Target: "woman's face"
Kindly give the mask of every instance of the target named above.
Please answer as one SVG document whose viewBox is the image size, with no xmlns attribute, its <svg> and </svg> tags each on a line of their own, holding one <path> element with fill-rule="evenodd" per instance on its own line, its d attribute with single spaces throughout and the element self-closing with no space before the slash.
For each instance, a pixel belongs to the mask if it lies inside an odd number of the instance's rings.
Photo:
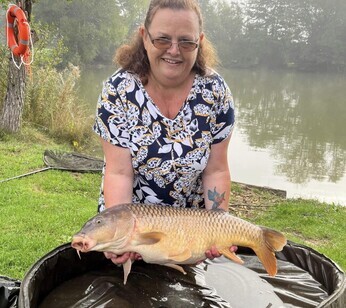
<svg viewBox="0 0 346 308">
<path fill-rule="evenodd" d="M 166 87 L 172 87 L 181 85 L 187 80 L 195 63 L 198 51 L 198 47 L 192 51 L 185 51 L 181 48 L 176 43 L 183 41 L 197 41 L 197 44 L 200 44 L 204 34 L 200 33 L 198 16 L 194 11 L 190 10 L 159 9 L 155 14 L 148 29 L 142 29 L 143 42 L 149 59 L 150 67 L 150 77 L 160 84 Z M 170 39 L 173 43 L 171 47 L 167 49 L 157 49 L 150 40 L 161 38 Z"/>
</svg>

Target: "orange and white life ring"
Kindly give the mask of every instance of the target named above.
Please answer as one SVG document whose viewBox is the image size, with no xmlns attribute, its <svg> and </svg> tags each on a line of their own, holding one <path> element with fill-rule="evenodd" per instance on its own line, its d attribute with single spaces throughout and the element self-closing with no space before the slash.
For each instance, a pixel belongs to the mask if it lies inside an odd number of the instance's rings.
<svg viewBox="0 0 346 308">
<path fill-rule="evenodd" d="M 19 7 L 15 5 L 10 5 L 9 9 L 8 9 L 6 18 L 7 20 L 7 44 L 10 49 L 15 56 L 24 56 L 29 49 L 30 37 L 30 28 L 25 14 L 23 10 Z M 14 25 L 15 21 L 17 22 L 18 32 L 18 37 L 17 39 L 14 30 Z"/>
</svg>

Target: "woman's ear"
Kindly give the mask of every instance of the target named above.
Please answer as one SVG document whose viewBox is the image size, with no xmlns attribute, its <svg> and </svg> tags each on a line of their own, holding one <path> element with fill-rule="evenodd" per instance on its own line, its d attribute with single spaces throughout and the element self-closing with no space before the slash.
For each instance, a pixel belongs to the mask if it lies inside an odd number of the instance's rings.
<svg viewBox="0 0 346 308">
<path fill-rule="evenodd" d="M 144 26 L 140 26 L 138 30 L 140 36 L 141 36 L 143 43 L 145 49 L 147 49 L 146 46 L 147 34 Z"/>
<path fill-rule="evenodd" d="M 140 26 L 138 30 L 141 37 L 144 38 L 145 34 L 146 30 L 145 32 L 145 27 L 144 26 Z"/>
<path fill-rule="evenodd" d="M 202 42 L 204 38 L 204 34 L 202 31 L 199 36 L 199 41 Z"/>
</svg>

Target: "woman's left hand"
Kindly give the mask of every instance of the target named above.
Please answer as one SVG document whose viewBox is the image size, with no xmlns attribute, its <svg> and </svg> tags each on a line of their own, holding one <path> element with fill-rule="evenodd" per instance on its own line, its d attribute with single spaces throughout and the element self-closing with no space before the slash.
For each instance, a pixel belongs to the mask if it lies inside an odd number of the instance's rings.
<svg viewBox="0 0 346 308">
<path fill-rule="evenodd" d="M 219 252 L 215 246 L 212 246 L 211 249 L 207 250 L 205 253 L 206 257 L 211 260 L 213 260 L 213 259 L 221 256 L 220 252 Z M 236 252 L 238 248 L 237 246 L 232 246 L 229 249 L 232 253 Z"/>
</svg>

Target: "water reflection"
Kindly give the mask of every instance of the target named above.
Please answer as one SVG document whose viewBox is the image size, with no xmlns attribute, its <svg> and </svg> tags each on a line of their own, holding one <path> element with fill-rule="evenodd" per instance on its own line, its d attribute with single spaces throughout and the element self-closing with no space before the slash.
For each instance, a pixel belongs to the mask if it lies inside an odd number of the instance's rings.
<svg viewBox="0 0 346 308">
<path fill-rule="evenodd" d="M 81 77 L 79 83 L 79 91 L 82 98 L 90 107 L 90 111 L 93 112 L 96 110 L 96 105 L 97 99 L 101 91 L 103 82 L 116 71 L 115 66 L 111 65 L 106 67 L 103 66 L 85 69 L 81 72 Z"/>
<path fill-rule="evenodd" d="M 222 72 L 234 95 L 237 112 L 237 123 L 234 135 L 231 142 L 229 159 L 234 180 L 257 185 L 264 185 L 288 190 L 288 196 L 318 197 L 320 195 L 329 196 L 323 200 L 346 204 L 346 140 L 344 132 L 344 128 L 346 121 L 346 76 L 329 74 L 308 74 L 304 73 L 238 70 L 226 70 Z M 93 111 L 95 106 L 96 100 L 101 88 L 101 82 L 115 70 L 111 67 L 104 69 L 95 69 L 82 74 L 81 88 Z"/>
<path fill-rule="evenodd" d="M 248 144 L 255 148 L 268 149 L 273 157 L 277 160 L 276 173 L 286 176 L 287 180 L 294 183 L 305 183 L 313 179 L 318 181 L 325 180 L 336 183 L 344 176 L 346 168 L 346 139 L 344 135 L 344 126 L 346 122 L 345 85 L 346 78 L 341 76 L 283 73 L 279 73 L 263 71 L 249 73 L 245 71 L 237 71 L 235 72 L 226 72 L 227 78 L 233 90 L 238 110 L 237 117 L 237 124 L 242 133 L 246 134 Z"/>
</svg>

